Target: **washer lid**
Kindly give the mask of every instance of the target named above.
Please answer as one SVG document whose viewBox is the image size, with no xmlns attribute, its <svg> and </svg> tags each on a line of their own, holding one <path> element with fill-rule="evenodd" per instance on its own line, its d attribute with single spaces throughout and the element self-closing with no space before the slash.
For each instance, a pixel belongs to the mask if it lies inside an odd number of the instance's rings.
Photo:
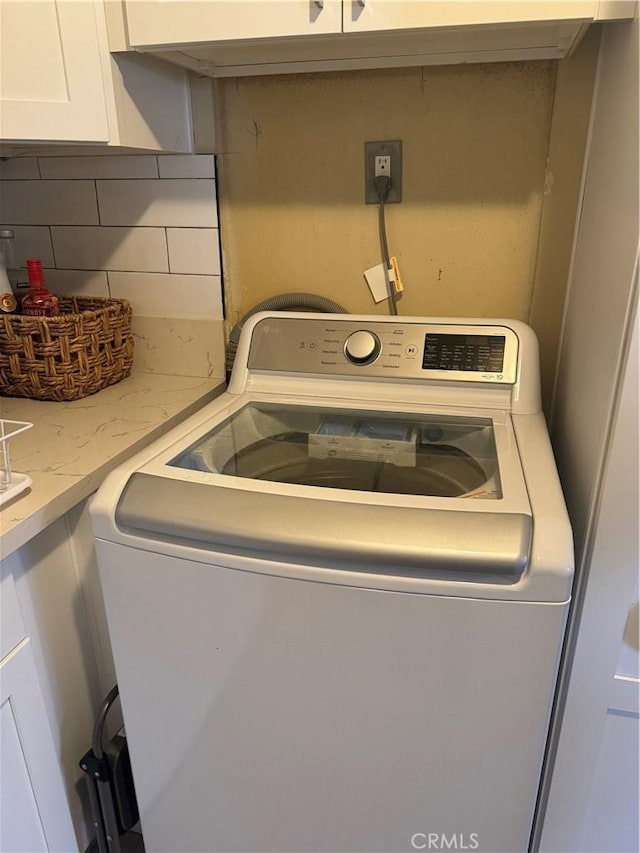
<svg viewBox="0 0 640 853">
<path fill-rule="evenodd" d="M 118 502 L 115 520 L 121 532 L 148 539 L 176 541 L 225 553 L 259 556 L 276 561 L 418 577 L 459 577 L 465 580 L 515 582 L 527 567 L 532 541 L 532 521 L 509 419 L 504 413 L 482 418 L 472 412 L 444 413 L 376 411 L 255 399 L 241 402 L 212 427 L 204 427 L 190 443 L 163 453 L 130 478 Z"/>
<path fill-rule="evenodd" d="M 225 475 L 229 477 L 363 492 L 455 498 L 462 497 L 496 500 L 503 497 L 492 418 L 435 414 L 414 414 L 295 405 L 251 402 L 219 424 L 169 462 L 173 467 Z"/>
</svg>

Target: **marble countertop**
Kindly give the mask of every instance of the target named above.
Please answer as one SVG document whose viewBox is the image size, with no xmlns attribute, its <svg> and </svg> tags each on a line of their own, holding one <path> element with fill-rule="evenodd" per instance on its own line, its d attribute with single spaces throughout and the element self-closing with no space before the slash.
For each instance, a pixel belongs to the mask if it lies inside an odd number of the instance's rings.
<svg viewBox="0 0 640 853">
<path fill-rule="evenodd" d="M 4 505 L 0 511 L 0 547 L 2 558 L 7 556 L 96 490 L 106 475 L 121 462 L 194 412 L 225 388 L 222 374 L 205 378 L 135 372 L 131 377 L 96 394 L 77 401 L 63 403 L 37 401 L 18 398 L 0 398 L 2 418 L 34 423 L 33 428 L 11 439 L 10 448 L 12 469 L 30 476 L 33 481 L 31 488 Z"/>
</svg>

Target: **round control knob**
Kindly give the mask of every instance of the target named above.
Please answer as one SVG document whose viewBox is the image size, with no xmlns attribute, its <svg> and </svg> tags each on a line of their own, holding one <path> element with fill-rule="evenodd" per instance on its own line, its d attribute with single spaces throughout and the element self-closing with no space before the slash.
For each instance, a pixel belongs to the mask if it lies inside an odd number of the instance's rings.
<svg viewBox="0 0 640 853">
<path fill-rule="evenodd" d="M 353 333 L 347 338 L 344 347 L 345 354 L 348 360 L 355 364 L 367 364 L 374 360 L 379 354 L 381 347 L 380 342 L 376 335 L 368 331 L 362 330 Z"/>
</svg>

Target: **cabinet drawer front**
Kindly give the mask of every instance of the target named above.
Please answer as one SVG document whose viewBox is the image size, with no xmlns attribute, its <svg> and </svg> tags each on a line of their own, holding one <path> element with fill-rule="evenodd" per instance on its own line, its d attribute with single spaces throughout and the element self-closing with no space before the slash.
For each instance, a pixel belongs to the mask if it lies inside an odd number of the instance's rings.
<svg viewBox="0 0 640 853">
<path fill-rule="evenodd" d="M 18 602 L 13 574 L 3 572 L 3 576 L 0 582 L 0 661 L 25 638 L 26 632 Z"/>
</svg>

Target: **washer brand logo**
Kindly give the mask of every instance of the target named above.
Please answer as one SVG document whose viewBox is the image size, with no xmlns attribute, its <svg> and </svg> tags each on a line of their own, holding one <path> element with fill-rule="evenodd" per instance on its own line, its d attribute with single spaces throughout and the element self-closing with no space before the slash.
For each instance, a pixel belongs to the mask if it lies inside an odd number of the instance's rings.
<svg viewBox="0 0 640 853">
<path fill-rule="evenodd" d="M 411 838 L 411 845 L 414 850 L 477 850 L 479 847 L 479 837 L 477 833 L 454 833 L 450 835 L 442 833 L 423 833 L 419 832 L 413 834 Z"/>
</svg>

